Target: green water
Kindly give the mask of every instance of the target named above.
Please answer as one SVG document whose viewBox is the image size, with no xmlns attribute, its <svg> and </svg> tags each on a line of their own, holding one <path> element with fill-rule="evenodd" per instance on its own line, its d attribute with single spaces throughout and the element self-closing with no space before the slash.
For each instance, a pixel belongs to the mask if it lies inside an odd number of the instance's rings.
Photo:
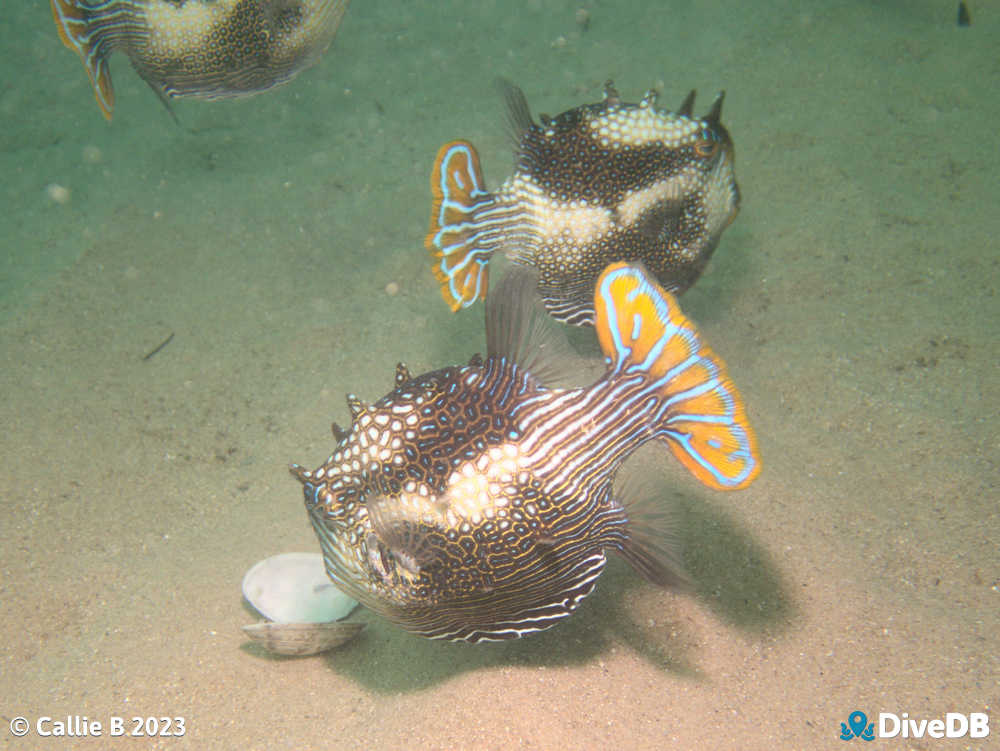
<svg viewBox="0 0 1000 751">
<path fill-rule="evenodd" d="M 334 45 L 316 66 L 282 89 L 239 102 L 176 101 L 177 125 L 120 54 L 111 59 L 117 102 L 112 124 L 102 119 L 77 56 L 61 45 L 44 2 L 7 8 L 0 89 L 2 440 L 0 484 L 0 736 L 9 748 L 37 747 L 42 741 L 8 734 L 10 719 L 68 716 L 185 716 L 185 739 L 158 739 L 159 747 L 230 748 L 835 748 L 842 723 L 854 709 L 935 719 L 950 711 L 997 713 L 1000 593 L 998 493 L 997 172 L 998 21 L 993 6 L 971 2 L 972 26 L 959 29 L 952 3 L 529 3 L 353 2 Z M 662 451 L 644 451 L 632 470 L 651 475 L 675 513 L 693 591 L 676 595 L 655 590 L 614 561 L 577 614 L 552 631 L 507 645 L 470 647 L 421 641 L 369 614 L 360 639 L 327 656 L 300 660 L 270 659 L 247 645 L 238 627 L 254 619 L 240 602 L 239 578 L 255 561 L 278 552 L 317 549 L 288 462 L 316 466 L 331 452 L 330 420 L 346 424 L 345 392 L 375 400 L 390 389 L 397 360 L 417 372 L 463 361 L 484 347 L 481 309 L 453 316 L 441 300 L 422 245 L 429 208 L 428 173 L 439 144 L 458 137 L 477 143 L 490 187 L 510 174 L 513 158 L 493 80 L 501 75 L 522 86 L 536 115 L 599 100 L 608 77 L 630 102 L 657 86 L 667 107 L 697 87 L 700 113 L 725 88 L 724 122 L 734 138 L 743 209 L 724 236 L 707 274 L 681 301 L 737 380 L 760 439 L 765 471 L 749 490 L 729 496 L 698 487 Z M 51 740 L 52 747 L 112 747 L 106 738 Z M 577 350 L 596 356 L 587 332 L 572 332 Z M 964 739 L 954 747 L 989 748 L 990 740 Z M 591 13 L 586 31 L 575 22 L 580 6 Z"/>
</svg>

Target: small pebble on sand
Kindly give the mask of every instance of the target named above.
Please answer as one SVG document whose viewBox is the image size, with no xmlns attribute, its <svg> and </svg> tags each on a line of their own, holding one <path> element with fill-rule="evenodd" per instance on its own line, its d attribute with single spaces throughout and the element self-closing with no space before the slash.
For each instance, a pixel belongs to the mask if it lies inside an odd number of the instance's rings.
<svg viewBox="0 0 1000 751">
<path fill-rule="evenodd" d="M 70 201 L 71 195 L 70 189 L 57 183 L 51 183 L 45 187 L 46 193 L 49 199 L 55 203 L 62 205 L 66 204 Z"/>
<path fill-rule="evenodd" d="M 385 293 L 389 296 L 393 296 L 397 295 L 400 290 L 400 287 L 398 283 L 394 281 L 390 281 L 385 287 Z"/>
<path fill-rule="evenodd" d="M 101 149 L 95 145 L 91 144 L 84 147 L 82 151 L 83 161 L 88 164 L 97 164 L 101 162 L 103 157 Z"/>
</svg>

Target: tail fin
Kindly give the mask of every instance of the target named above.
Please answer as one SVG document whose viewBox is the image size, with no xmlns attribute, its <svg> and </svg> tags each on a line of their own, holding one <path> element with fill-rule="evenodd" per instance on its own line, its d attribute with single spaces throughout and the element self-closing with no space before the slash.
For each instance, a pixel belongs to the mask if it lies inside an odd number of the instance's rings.
<svg viewBox="0 0 1000 751">
<path fill-rule="evenodd" d="M 51 0 L 51 10 L 60 37 L 66 47 L 77 52 L 92 84 L 97 102 L 106 119 L 110 122 L 114 106 L 114 95 L 108 62 L 112 47 L 110 40 L 115 21 L 117 3 L 111 3 L 106 11 L 92 10 L 82 6 L 75 0 Z M 97 18 L 102 12 L 107 18 Z"/>
<path fill-rule="evenodd" d="M 485 297 L 488 284 L 488 262 L 495 248 L 484 242 L 483 227 L 477 224 L 476 212 L 493 203 L 493 198 L 486 190 L 477 152 L 469 142 L 453 141 L 442 146 L 437 155 L 431 178 L 432 204 L 430 229 L 425 239 L 425 246 L 434 260 L 433 273 L 440 283 L 443 297 L 454 312 Z"/>
<path fill-rule="evenodd" d="M 727 374 L 725 365 L 701 339 L 693 323 L 683 315 L 673 295 L 665 291 L 642 267 L 617 263 L 608 267 L 598 280 L 595 295 L 595 326 L 602 349 L 610 362 L 613 372 L 626 376 L 641 374 L 647 379 L 648 388 L 660 398 L 651 416 L 650 426 L 657 436 L 666 440 L 681 463 L 704 484 L 720 490 L 740 489 L 750 484 L 761 470 L 755 436 L 747 420 L 742 399 Z"/>
</svg>

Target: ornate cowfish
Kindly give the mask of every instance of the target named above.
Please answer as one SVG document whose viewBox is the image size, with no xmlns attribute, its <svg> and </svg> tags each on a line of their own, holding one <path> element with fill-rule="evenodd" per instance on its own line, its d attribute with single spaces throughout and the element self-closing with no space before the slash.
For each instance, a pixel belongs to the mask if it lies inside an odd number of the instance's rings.
<svg viewBox="0 0 1000 751">
<path fill-rule="evenodd" d="M 105 117 L 110 121 L 115 103 L 108 60 L 113 51 L 124 51 L 139 74 L 167 105 L 169 97 L 216 99 L 253 95 L 288 81 L 318 59 L 332 41 L 350 0 L 50 0 L 55 22 L 64 45 L 78 53 L 94 89 L 96 100 Z"/>
<path fill-rule="evenodd" d="M 639 104 L 624 104 L 609 80 L 602 103 L 579 106 L 552 118 L 542 115 L 540 124 L 533 122 L 523 91 L 502 81 L 511 129 L 518 141 L 515 173 L 493 194 L 486 189 L 477 151 L 468 141 L 450 141 L 439 150 L 431 175 L 432 206 L 430 228 L 425 240 L 444 299 L 454 311 L 486 296 L 489 257 L 501 248 L 515 262 L 537 268 L 539 290 L 550 313 L 558 320 L 579 325 L 593 323 L 593 286 L 599 274 L 613 261 L 642 261 L 666 289 L 679 294 L 692 285 L 704 269 L 724 230 L 737 215 L 740 196 L 733 169 L 734 151 L 730 135 L 720 122 L 723 93 L 703 118 L 692 117 L 695 93 L 691 91 L 676 113 L 656 109 L 656 92 L 648 92 Z"/>
<path fill-rule="evenodd" d="M 682 464 L 707 486 L 722 490 L 745 488 L 757 475 L 761 465 L 742 401 L 719 358 L 709 349 L 673 298 L 640 267 L 616 263 L 599 276 L 594 297 L 595 327 L 608 364 L 604 376 L 585 388 L 548 388 L 541 383 L 552 366 L 543 353 L 553 348 L 544 333 L 546 314 L 533 308 L 535 278 L 518 268 L 489 297 L 486 308 L 487 357 L 415 376 L 398 364 L 394 390 L 372 405 L 348 395 L 352 429 L 332 428 L 339 445 L 318 469 L 290 468 L 303 485 L 306 510 L 321 545 L 328 575 L 338 588 L 408 631 L 427 637 L 471 642 L 508 639 L 549 628 L 572 613 L 594 587 L 610 551 L 619 554 L 650 581 L 667 587 L 682 578 L 659 510 L 628 491 L 629 482 L 613 487 L 620 465 L 636 448 L 654 438 L 665 442 Z"/>
</svg>

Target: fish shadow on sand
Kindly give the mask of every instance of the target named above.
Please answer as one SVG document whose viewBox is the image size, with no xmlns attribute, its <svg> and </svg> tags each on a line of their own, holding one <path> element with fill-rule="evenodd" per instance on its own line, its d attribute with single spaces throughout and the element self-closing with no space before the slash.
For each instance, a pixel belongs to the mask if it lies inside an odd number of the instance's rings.
<svg viewBox="0 0 1000 751">
<path fill-rule="evenodd" d="M 377 695 L 422 690 L 472 670 L 588 666 L 617 648 L 635 652 L 662 670 L 697 680 L 700 675 L 698 637 L 688 615 L 693 609 L 709 609 L 710 615 L 743 632 L 766 634 L 782 628 L 795 613 L 781 575 L 767 554 L 733 518 L 721 510 L 724 499 L 716 501 L 707 496 L 674 491 L 671 497 L 678 535 L 683 540 L 684 564 L 692 585 L 687 592 L 671 593 L 644 583 L 621 559 L 611 556 L 593 594 L 584 600 L 577 612 L 550 630 L 512 641 L 471 645 L 427 640 L 407 633 L 369 611 L 360 608 L 351 618 L 368 623 L 357 639 L 325 656 L 331 670 L 351 678 Z"/>
</svg>

